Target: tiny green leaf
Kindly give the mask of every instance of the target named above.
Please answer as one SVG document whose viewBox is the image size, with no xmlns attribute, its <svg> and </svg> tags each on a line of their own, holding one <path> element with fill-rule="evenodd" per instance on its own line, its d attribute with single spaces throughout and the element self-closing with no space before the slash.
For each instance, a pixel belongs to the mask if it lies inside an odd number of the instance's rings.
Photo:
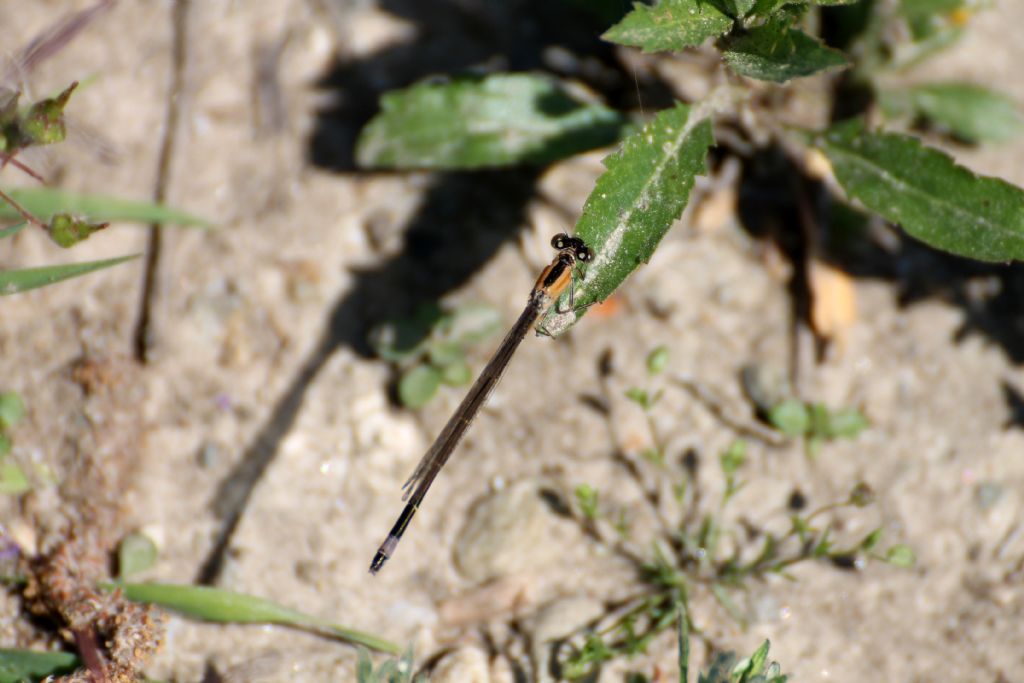
<svg viewBox="0 0 1024 683">
<path fill-rule="evenodd" d="M 598 514 L 598 491 L 588 484 L 582 484 L 577 486 L 574 492 L 581 512 L 585 518 L 592 520 L 596 519 Z"/>
<path fill-rule="evenodd" d="M 984 87 L 961 83 L 934 83 L 909 88 L 902 92 L 908 99 L 911 107 L 922 117 L 948 130 L 953 135 L 967 142 L 1005 142 L 1019 135 L 1024 127 L 1024 118 L 1014 101 L 1002 94 Z"/>
<path fill-rule="evenodd" d="M 913 566 L 916 560 L 915 554 L 909 546 L 902 544 L 897 544 L 889 548 L 886 553 L 885 561 L 895 566 L 905 568 Z"/>
<path fill-rule="evenodd" d="M 746 442 L 741 439 L 736 439 L 730 444 L 729 448 L 720 455 L 720 463 L 723 473 L 728 477 L 732 477 L 744 463 L 746 458 Z"/>
<path fill-rule="evenodd" d="M 368 168 L 428 168 L 461 169 L 510 166 L 523 163 L 543 164 L 612 143 L 619 138 L 626 120 L 618 113 L 600 104 L 585 101 L 556 79 L 540 74 L 493 74 L 485 76 L 461 76 L 442 82 L 426 82 L 383 95 L 381 111 L 360 133 L 356 154 L 359 165 Z"/>
<path fill-rule="evenodd" d="M 866 132 L 860 120 L 839 123 L 820 138 L 818 144 L 831 161 L 836 178 L 850 197 L 856 199 L 891 222 L 901 225 L 906 232 L 933 247 L 978 260 L 1005 261 L 1024 259 L 1024 191 L 998 178 L 980 176 L 957 164 L 945 153 L 925 146 L 915 138 L 900 134 Z"/>
<path fill-rule="evenodd" d="M 863 552 L 869 552 L 875 548 L 881 539 L 883 534 L 883 529 L 879 527 L 870 532 L 861 542 L 858 549 Z"/>
<path fill-rule="evenodd" d="M 786 399 L 775 406 L 769 411 L 768 418 L 769 422 L 777 429 L 788 436 L 802 436 L 809 431 L 811 424 L 811 416 L 806 405 L 797 399 Z"/>
<path fill-rule="evenodd" d="M 863 508 L 871 504 L 875 501 L 876 497 L 874 492 L 868 484 L 864 482 L 858 482 L 852 490 L 850 494 L 849 503 L 857 507 Z"/>
<path fill-rule="evenodd" d="M 15 294 L 75 277 L 120 264 L 138 257 L 138 255 L 130 255 L 121 257 L 104 260 L 25 269 L 13 271 L 0 271 L 0 296 Z"/>
<path fill-rule="evenodd" d="M 686 206 L 696 176 L 706 172 L 705 162 L 708 148 L 713 142 L 710 120 L 704 114 L 691 116 L 689 107 L 678 104 L 673 108 L 660 112 L 655 119 L 624 141 L 619 150 L 604 160 L 607 171 L 600 177 L 585 204 L 575 232 L 592 250 L 594 258 L 587 266 L 586 277 L 575 285 L 575 311 L 568 306 L 567 294 L 563 295 L 563 314 L 553 305 L 544 320 L 544 326 L 553 336 L 562 333 L 575 323 L 588 304 L 606 299 L 639 264 L 648 262 L 659 242 Z"/>
<path fill-rule="evenodd" d="M 659 450 L 655 448 L 646 448 L 641 453 L 641 457 L 655 465 L 663 465 L 665 461 L 664 454 Z"/>
<path fill-rule="evenodd" d="M 0 394 L 0 431 L 8 429 L 12 427 L 20 421 L 25 416 L 25 405 L 20 395 L 17 392 L 11 391 Z"/>
<path fill-rule="evenodd" d="M 826 46 L 816 39 L 797 29 L 789 27 L 785 21 L 772 20 L 764 24 L 750 29 L 745 33 L 730 34 L 720 41 L 724 60 L 736 73 L 754 79 L 778 82 L 784 82 L 794 78 L 807 76 L 826 70 L 845 66 L 849 63 L 843 53 Z"/>
<path fill-rule="evenodd" d="M 79 666 L 79 660 L 74 654 L 63 652 L 40 652 L 27 650 L 5 649 L 0 649 L 0 683 L 22 683 L 29 680 L 39 680 L 70 673 Z"/>
<path fill-rule="evenodd" d="M 670 358 L 668 349 L 665 345 L 661 345 L 652 350 L 648 355 L 646 361 L 647 369 L 650 374 L 657 374 L 662 372 L 667 366 Z"/>
<path fill-rule="evenodd" d="M 64 140 L 66 133 L 64 118 L 64 109 L 72 93 L 77 86 L 78 82 L 73 82 L 70 86 L 56 97 L 42 100 L 33 104 L 19 124 L 24 145 L 36 144 L 41 145 L 56 143 Z"/>
<path fill-rule="evenodd" d="M 430 401 L 437 391 L 442 380 L 441 371 L 430 365 L 420 364 L 412 367 L 405 371 L 399 380 L 398 389 L 398 396 L 403 405 L 409 408 L 420 408 Z"/>
<path fill-rule="evenodd" d="M 0 461 L 0 494 L 7 495 L 20 495 L 26 493 L 32 489 L 31 485 L 24 471 L 20 465 L 10 460 L 6 460 Z"/>
<path fill-rule="evenodd" d="M 65 213 L 53 215 L 47 227 L 49 236 L 55 243 L 64 248 L 68 248 L 86 239 L 94 233 L 104 228 L 108 227 L 109 223 L 93 224 Z"/>
<path fill-rule="evenodd" d="M 209 228 L 213 225 L 206 220 L 165 205 L 139 201 L 128 200 L 100 195 L 78 194 L 54 188 L 41 187 L 12 189 L 7 193 L 28 212 L 36 216 L 50 216 L 61 213 L 88 216 L 90 220 L 102 222 L 127 221 L 146 223 L 162 223 Z M 0 219 L 21 218 L 20 214 L 4 202 L 0 202 Z"/>
<path fill-rule="evenodd" d="M 677 616 L 677 652 L 679 675 L 679 679 L 680 683 L 688 683 L 688 676 L 690 648 L 688 626 L 688 618 L 685 604 L 682 598 L 677 594 L 674 599 Z"/>
<path fill-rule="evenodd" d="M 136 602 L 151 603 L 193 618 L 220 623 L 274 623 L 307 629 L 355 644 L 360 644 L 377 651 L 399 654 L 402 649 L 397 645 L 372 635 L 334 625 L 323 620 L 277 604 L 265 599 L 206 586 L 180 585 L 156 583 L 128 583 L 110 582 L 101 586 L 107 590 L 120 589 L 128 599 Z"/>
<path fill-rule="evenodd" d="M 630 388 L 625 392 L 625 396 L 645 410 L 649 410 L 652 406 L 654 402 L 648 392 L 639 388 Z"/>
<path fill-rule="evenodd" d="M 428 355 L 430 362 L 436 366 L 441 367 L 454 363 L 465 362 L 465 352 L 462 344 L 450 341 L 437 341 L 430 344 L 428 348 Z"/>
<path fill-rule="evenodd" d="M 762 673 L 767 665 L 767 658 L 770 645 L 769 641 L 765 640 L 761 646 L 749 657 L 742 660 L 735 665 L 732 671 L 732 676 L 733 680 L 748 681 Z"/>
<path fill-rule="evenodd" d="M 827 436 L 830 438 L 853 438 L 869 426 L 867 420 L 859 410 L 851 408 L 830 412 L 828 418 L 828 431 Z"/>
<path fill-rule="evenodd" d="M 129 533 L 121 541 L 118 548 L 118 575 L 120 579 L 125 579 L 146 570 L 155 564 L 158 554 L 157 545 L 147 536 L 140 533 Z"/>
<path fill-rule="evenodd" d="M 706 0 L 660 0 L 656 5 L 650 6 L 638 2 L 633 4 L 633 10 L 617 24 L 602 35 L 602 39 L 623 45 L 641 48 L 646 53 L 665 51 L 680 51 L 688 47 L 698 46 L 709 38 L 722 35 L 732 27 L 734 21 Z"/>
<path fill-rule="evenodd" d="M 22 221 L 13 225 L 0 229 L 0 239 L 12 237 L 17 234 L 27 225 L 27 221 Z"/>
<path fill-rule="evenodd" d="M 469 383 L 472 379 L 472 371 L 468 363 L 464 359 L 449 363 L 440 368 L 441 372 L 441 381 L 445 384 L 451 386 L 463 386 Z"/>
</svg>

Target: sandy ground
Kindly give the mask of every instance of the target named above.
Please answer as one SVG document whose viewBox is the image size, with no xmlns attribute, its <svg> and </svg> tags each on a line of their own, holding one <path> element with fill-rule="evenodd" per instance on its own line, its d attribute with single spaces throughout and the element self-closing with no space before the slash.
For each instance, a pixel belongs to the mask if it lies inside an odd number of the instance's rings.
<svg viewBox="0 0 1024 683">
<path fill-rule="evenodd" d="M 135 375 L 145 398 L 130 405 L 146 429 L 124 498 L 126 527 L 142 529 L 160 543 L 160 558 L 143 578 L 190 583 L 201 570 L 224 523 L 219 514 L 238 472 L 264 461 L 215 582 L 415 647 L 419 662 L 435 661 L 435 681 L 514 681 L 515 662 L 546 658 L 546 639 L 566 634 L 635 589 L 632 569 L 542 502 L 540 488 L 567 498 L 584 481 L 600 489 L 602 505 L 635 514 L 640 545 L 650 537 L 640 490 L 611 456 L 617 449 L 635 454 L 652 441 L 648 425 L 621 392 L 637 384 L 666 390 L 655 414 L 656 433 L 672 455 L 666 470 L 642 470 L 658 487 L 682 476 L 676 455 L 692 448 L 701 458 L 700 482 L 711 500 L 722 485 L 714 458 L 737 434 L 666 377 L 686 374 L 742 407 L 736 371 L 750 361 L 785 368 L 789 341 L 789 301 L 783 280 L 732 217 L 708 231 L 680 225 L 623 289 L 617 314 L 590 316 L 565 339 L 527 339 L 508 375 L 429 497 L 396 557 L 376 579 L 365 572 L 370 558 L 400 508 L 399 487 L 462 394 L 450 389 L 418 414 L 395 408 L 388 394 L 393 371 L 365 353 L 365 328 L 415 301 L 488 302 L 512 320 L 548 254 L 549 235 L 570 225 L 600 170 L 597 154 L 557 165 L 540 180 L 545 199 L 526 197 L 530 181 L 510 173 L 445 177 L 358 173 L 351 168 L 350 135 L 381 89 L 488 56 L 487 31 L 518 14 L 489 8 L 483 29 L 470 21 L 477 3 L 438 3 L 437 16 L 410 3 L 195 1 L 189 13 L 182 118 L 169 175 L 168 201 L 218 223 L 212 233 L 176 228 L 167 234 L 151 364 Z M 851 541 L 882 525 L 887 541 L 912 545 L 919 561 L 910 571 L 874 563 L 855 573 L 819 563 L 798 566 L 795 580 L 753 581 L 737 600 L 752 622 L 744 629 L 701 590 L 692 595 L 699 662 L 710 647 L 747 652 L 770 637 L 773 656 L 799 681 L 1024 681 L 1024 431 L 1007 387 L 1022 391 L 1020 336 L 991 333 L 1016 324 L 983 298 L 1002 281 L 983 273 L 957 291 L 982 292 L 966 303 L 943 289 L 904 305 L 899 281 L 864 276 L 855 280 L 860 313 L 842 352 L 803 372 L 804 393 L 827 403 L 862 407 L 872 426 L 855 440 L 828 444 L 815 462 L 796 444 L 776 449 L 752 440 L 741 491 L 724 521 L 785 530 L 791 493 L 799 489 L 813 507 L 840 499 L 861 479 L 875 488 L 878 504 L 836 516 L 839 538 Z M 145 199 L 153 195 L 171 68 L 170 2 L 123 2 L 28 79 L 36 95 L 89 79 L 70 107 L 80 140 L 32 160 L 69 189 Z M 18 457 L 62 467 L 69 397 L 61 387 L 75 359 L 129 357 L 142 266 L 132 265 L 5 300 L 0 325 L 0 386 L 25 396 L 31 415 L 17 434 Z M 155 679 L 199 682 L 208 666 L 229 681 L 355 680 L 355 652 L 350 646 L 278 627 L 220 627 L 171 618 L 164 647 L 147 672 Z M 966 41 L 921 72 L 994 84 L 1024 104 L 1024 45 L 1004 29 L 1024 23 L 1021 3 L 1002 0 L 976 18 Z M 2 268 L 133 253 L 144 249 L 144 231 L 117 224 L 68 255 L 31 233 L 0 247 Z M 0 0 L 0 46 L 11 52 L 61 14 L 86 2 Z M 992 150 L 957 150 L 965 164 L 1024 185 L 1023 142 Z M 604 668 L 600 680 L 622 680 L 626 671 L 673 674 L 674 638 L 666 633 L 642 656 Z M 0 512 L 30 549 L 43 492 L 32 502 L 3 501 Z M 658 344 L 670 348 L 667 376 L 647 379 L 643 357 Z M 608 398 L 608 415 L 586 407 L 587 396 Z M 602 381 L 596 368 L 610 353 L 614 372 Z M 329 126 L 316 113 L 334 109 L 341 118 Z M 13 633 L 9 599 L 0 635 Z M 473 354 L 479 368 L 490 349 L 485 344 Z M 507 522 L 481 531 L 479 519 Z"/>
</svg>

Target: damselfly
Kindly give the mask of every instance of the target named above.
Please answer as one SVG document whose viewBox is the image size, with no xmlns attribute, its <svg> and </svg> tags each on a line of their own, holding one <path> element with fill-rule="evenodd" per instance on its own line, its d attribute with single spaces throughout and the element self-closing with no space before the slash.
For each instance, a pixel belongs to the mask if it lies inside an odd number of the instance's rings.
<svg viewBox="0 0 1024 683">
<path fill-rule="evenodd" d="M 568 288 L 571 306 L 573 298 L 573 276 L 578 264 L 589 262 L 592 258 L 591 251 L 580 238 L 559 234 L 552 238 L 551 244 L 558 252 L 553 261 L 542 271 L 531 292 L 525 308 L 446 425 L 420 462 L 412 475 L 404 485 L 406 505 L 386 538 L 377 551 L 370 565 L 370 572 L 375 575 L 391 556 L 437 475 L 443 467 L 501 377 L 513 355 L 528 332 Z"/>
</svg>

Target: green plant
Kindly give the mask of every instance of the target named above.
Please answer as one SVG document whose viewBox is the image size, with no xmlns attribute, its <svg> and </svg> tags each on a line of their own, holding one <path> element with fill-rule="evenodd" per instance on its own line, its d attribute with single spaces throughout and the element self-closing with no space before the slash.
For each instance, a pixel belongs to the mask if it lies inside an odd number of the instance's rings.
<svg viewBox="0 0 1024 683">
<path fill-rule="evenodd" d="M 465 305 L 448 312 L 433 308 L 423 308 L 413 317 L 382 325 L 371 333 L 371 344 L 379 357 L 391 362 L 401 370 L 397 391 L 399 400 L 407 407 L 416 408 L 423 406 L 434 396 L 441 385 L 459 386 L 467 384 L 473 378 L 465 355 L 471 346 L 495 334 L 501 327 L 500 314 L 495 308 L 482 305 Z"/>
<path fill-rule="evenodd" d="M 386 659 L 375 671 L 369 652 L 364 648 L 359 648 L 356 675 L 358 683 L 424 683 L 428 680 L 426 676 L 414 676 L 415 671 L 412 652 L 411 650 L 406 651 L 401 657 Z"/>
<path fill-rule="evenodd" d="M 614 549 L 636 566 L 640 577 L 633 596 L 617 605 L 593 627 L 582 631 L 562 663 L 565 677 L 580 678 L 590 674 L 604 662 L 644 652 L 652 640 L 671 626 L 680 605 L 685 609 L 694 591 L 707 591 L 736 621 L 745 622 L 745 615 L 736 603 L 736 593 L 746 591 L 751 582 L 774 574 L 788 576 L 791 567 L 804 562 L 819 561 L 846 568 L 861 568 L 871 559 L 906 568 L 914 563 L 913 550 L 900 543 L 881 549 L 883 530 L 877 527 L 861 538 L 838 541 L 834 536 L 833 519 L 845 509 L 864 508 L 874 503 L 874 492 L 864 483 L 855 484 L 846 498 L 808 511 L 795 510 L 783 528 L 736 526 L 728 514 L 737 494 L 748 486 L 741 475 L 748 458 L 748 444 L 737 438 L 718 455 L 718 466 L 724 485 L 716 501 L 705 498 L 688 467 L 683 467 L 682 480 L 673 486 L 676 513 L 668 516 L 658 492 L 647 487 L 642 466 L 654 469 L 656 481 L 681 475 L 671 468 L 656 426 L 663 390 L 632 388 L 625 394 L 640 407 L 647 419 L 654 446 L 639 453 L 640 461 L 625 469 L 644 494 L 656 534 L 647 543 L 637 543 L 634 525 L 625 522 L 625 511 L 602 499 L 598 490 L 586 483 L 575 487 L 575 518 L 589 538 Z M 801 424 L 786 432 L 821 446 L 829 438 L 854 432 L 865 426 L 859 414 L 833 411 L 790 400 L 792 412 L 802 412 L 804 419 L 780 420 L 783 425 Z M 648 376 L 653 378 L 668 367 L 667 351 L 657 348 L 647 356 Z"/>
<path fill-rule="evenodd" d="M 150 222 L 172 222 L 182 225 L 210 226 L 206 221 L 177 210 L 152 203 L 127 201 L 111 197 L 80 195 L 45 187 L 14 190 L 0 189 L 0 220 L 21 220 L 0 230 L 0 239 L 13 237 L 29 224 L 42 229 L 54 243 L 63 248 L 70 248 L 106 227 L 113 220 L 130 220 Z M 10 164 L 39 180 L 43 180 L 33 170 L 15 159 L 18 153 L 30 147 L 54 144 L 63 141 L 65 134 L 64 110 L 77 86 L 77 81 L 55 97 L 42 99 L 25 108 L 18 108 L 18 92 L 0 88 L 0 170 Z M 137 254 L 88 262 L 47 266 L 0 272 L 0 295 L 15 294 L 113 266 L 134 259 Z M 49 216 L 45 221 L 37 216 Z"/>
<path fill-rule="evenodd" d="M 576 290 L 576 309 L 563 313 L 549 311 L 544 327 L 556 335 L 574 324 L 589 303 L 606 299 L 640 263 L 647 262 L 662 237 L 687 204 L 695 175 L 704 173 L 714 125 L 736 127 L 758 146 L 773 145 L 790 156 L 794 169 L 811 169 L 809 160 L 823 155 L 845 198 L 900 226 L 910 235 L 936 248 L 977 259 L 1003 262 L 1024 257 L 1024 191 L 1003 181 L 974 174 L 905 131 L 906 125 L 923 122 L 962 140 L 1000 140 L 1019 133 L 1024 122 L 1012 101 L 984 88 L 955 83 L 931 83 L 907 89 L 893 78 L 957 39 L 974 9 L 966 0 L 903 0 L 891 3 L 850 0 L 660 0 L 652 5 L 639 3 L 602 36 L 607 41 L 669 56 L 712 39 L 730 78 L 700 102 L 664 109 L 637 129 L 576 86 L 544 74 L 457 75 L 447 81 L 422 84 L 386 95 L 380 114 L 362 131 L 358 158 L 364 167 L 461 169 L 543 163 L 608 143 L 607 132 L 629 133 L 605 163 L 607 169 L 584 206 L 575 231 L 596 253 L 585 280 Z M 782 99 L 766 96 L 765 83 L 781 89 L 788 80 L 826 73 L 813 86 L 833 111 L 834 124 L 811 127 L 785 109 Z M 891 130 L 873 130 L 864 117 L 885 120 Z M 831 46 L 815 33 L 827 22 Z M 852 101 L 864 103 L 845 113 Z"/>
<path fill-rule="evenodd" d="M 686 606 L 693 591 L 708 591 L 726 612 L 742 624 L 746 619 L 734 599 L 735 592 L 747 590 L 748 581 L 776 574 L 787 576 L 790 568 L 805 561 L 823 561 L 843 567 L 861 567 L 870 559 L 903 567 L 913 565 L 914 555 L 908 546 L 897 544 L 880 551 L 883 529 L 876 528 L 859 540 L 839 545 L 833 537 L 833 523 L 820 521 L 828 514 L 847 508 L 860 508 L 874 503 L 873 493 L 864 483 L 857 484 L 846 498 L 802 514 L 794 512 L 785 531 L 761 529 L 756 532 L 760 539 L 756 547 L 742 540 L 752 531 L 734 528 L 724 522 L 726 510 L 736 493 L 745 487 L 738 474 L 746 459 L 745 442 L 736 441 L 718 457 L 725 486 L 716 504 L 702 504 L 692 480 L 677 487 L 682 513 L 678 519 L 665 521 L 652 505 L 652 514 L 659 518 L 657 534 L 646 551 L 635 549 L 630 529 L 622 530 L 612 509 L 603 514 L 586 508 L 582 499 L 578 499 L 579 521 L 596 540 L 614 548 L 637 565 L 641 579 L 635 595 L 617 606 L 598 627 L 587 632 L 563 663 L 563 673 L 569 678 L 581 678 L 608 660 L 643 653 L 651 641 L 673 624 L 678 604 Z M 601 531 L 603 524 L 613 527 L 619 540 L 615 541 Z M 597 492 L 583 484 L 576 490 L 586 489 L 595 500 Z"/>
</svg>

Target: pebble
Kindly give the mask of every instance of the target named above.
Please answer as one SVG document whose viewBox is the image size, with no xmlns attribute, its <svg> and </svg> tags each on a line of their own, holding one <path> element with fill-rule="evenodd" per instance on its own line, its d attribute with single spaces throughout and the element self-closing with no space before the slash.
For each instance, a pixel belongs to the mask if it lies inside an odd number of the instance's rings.
<svg viewBox="0 0 1024 683">
<path fill-rule="evenodd" d="M 559 548 L 547 539 L 548 512 L 539 495 L 539 485 L 533 481 L 521 481 L 495 493 L 474 506 L 457 537 L 454 554 L 457 568 L 464 577 L 477 583 L 526 570 L 536 571 L 559 557 Z"/>
</svg>

